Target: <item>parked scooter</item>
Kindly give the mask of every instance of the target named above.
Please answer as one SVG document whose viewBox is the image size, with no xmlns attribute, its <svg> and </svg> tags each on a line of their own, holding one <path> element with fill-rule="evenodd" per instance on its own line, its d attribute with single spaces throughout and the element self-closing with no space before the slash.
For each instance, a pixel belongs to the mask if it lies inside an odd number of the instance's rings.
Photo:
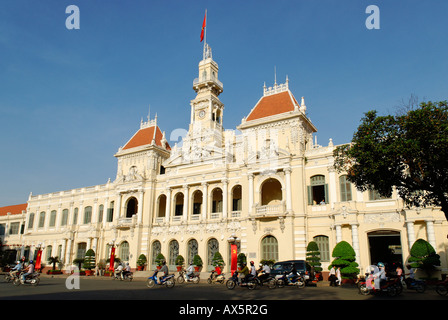
<svg viewBox="0 0 448 320">
<path fill-rule="evenodd" d="M 164 277 L 161 278 L 163 279 L 159 279 L 157 276 L 158 270 L 155 270 L 153 276 L 149 277 L 147 280 L 147 287 L 152 288 L 156 286 L 157 285 L 164 285 L 168 288 L 173 288 L 175 284 L 174 274 Z"/>
<path fill-rule="evenodd" d="M 241 287 L 246 287 L 250 290 L 252 290 L 256 288 L 257 287 L 257 283 L 253 276 L 248 275 L 248 279 L 245 279 L 245 282 L 241 281 L 238 277 L 238 273 L 239 272 L 235 271 L 230 279 L 228 279 L 226 283 L 226 287 L 229 289 L 234 289 L 237 285 Z"/>
<path fill-rule="evenodd" d="M 17 286 L 18 286 L 22 284 L 29 284 L 35 286 L 36 286 L 39 284 L 40 280 L 40 274 L 37 272 L 32 273 L 32 274 L 27 276 L 24 283 L 22 283 L 22 276 L 23 272 L 21 272 L 20 275 L 13 280 L 13 284 Z"/>
<path fill-rule="evenodd" d="M 179 271 L 179 275 L 176 280 L 179 284 L 181 284 L 185 282 L 187 283 L 191 283 L 198 284 L 200 280 L 200 278 L 199 274 L 195 273 L 191 276 L 187 276 L 186 270 L 182 269 Z"/>
<path fill-rule="evenodd" d="M 296 274 L 291 277 L 291 273 L 288 272 L 284 272 L 283 275 L 278 278 L 277 279 L 277 285 L 280 289 L 281 288 L 285 286 L 295 286 L 298 288 L 304 288 L 306 283 L 306 281 L 304 277 L 298 272 L 296 272 Z"/>
<path fill-rule="evenodd" d="M 223 284 L 225 280 L 225 278 L 224 273 L 222 273 L 219 275 L 218 276 L 215 270 L 212 270 L 210 275 L 207 281 L 208 284 L 217 283 Z"/>
<path fill-rule="evenodd" d="M 364 280 L 362 280 L 358 283 L 359 293 L 363 295 L 375 294 L 384 293 L 391 297 L 394 296 L 398 295 L 400 291 L 399 291 L 397 282 L 399 282 L 399 280 L 398 279 L 390 280 L 386 280 L 383 285 L 381 285 L 380 289 L 375 289 L 374 281 L 380 281 L 380 279 L 374 279 L 372 275 L 370 275 Z"/>
</svg>

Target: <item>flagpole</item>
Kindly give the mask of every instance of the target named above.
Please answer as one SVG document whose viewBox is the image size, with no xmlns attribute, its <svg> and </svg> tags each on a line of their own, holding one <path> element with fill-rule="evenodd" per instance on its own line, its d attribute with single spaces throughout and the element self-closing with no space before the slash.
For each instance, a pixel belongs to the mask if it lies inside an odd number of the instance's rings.
<svg viewBox="0 0 448 320">
<path fill-rule="evenodd" d="M 203 58 L 205 61 L 206 49 L 206 38 L 207 22 L 207 10 L 206 8 L 205 15 L 205 19 L 204 36 L 204 43 L 203 54 Z"/>
</svg>

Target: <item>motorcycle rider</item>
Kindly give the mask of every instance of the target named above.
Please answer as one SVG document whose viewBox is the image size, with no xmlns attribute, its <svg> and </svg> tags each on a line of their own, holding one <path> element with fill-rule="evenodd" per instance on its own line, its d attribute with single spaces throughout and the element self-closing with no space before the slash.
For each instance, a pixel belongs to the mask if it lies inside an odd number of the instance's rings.
<svg viewBox="0 0 448 320">
<path fill-rule="evenodd" d="M 297 271 L 295 267 L 295 265 L 296 264 L 292 263 L 291 264 L 290 272 L 287 277 L 289 281 L 292 281 L 296 276 L 297 278 Z"/>
<path fill-rule="evenodd" d="M 248 279 L 249 274 L 249 270 L 246 264 L 247 263 L 242 263 L 242 267 L 241 270 L 238 271 L 239 274 L 242 274 L 241 278 L 241 282 L 244 283 L 246 283 Z"/>
<path fill-rule="evenodd" d="M 261 262 L 259 265 L 259 269 L 257 270 L 258 278 L 261 280 L 259 281 L 263 281 L 268 278 L 270 274 L 270 270 L 269 266 L 265 262 L 264 266 Z"/>
<path fill-rule="evenodd" d="M 116 273 L 115 271 L 115 277 L 121 276 L 120 277 L 123 281 L 123 267 L 122 263 L 118 263 L 120 264 L 118 266 L 116 270 L 115 268 Z"/>
<path fill-rule="evenodd" d="M 124 279 L 127 274 L 131 273 L 131 269 L 128 262 L 127 264 L 126 262 L 126 266 L 122 272 L 122 278 Z"/>
<path fill-rule="evenodd" d="M 10 275 L 12 278 L 16 277 L 16 274 L 19 274 L 22 269 L 22 265 L 20 261 L 16 261 L 16 264 L 12 270 L 11 268 Z"/>
<path fill-rule="evenodd" d="M 193 262 L 190 262 L 189 266 L 186 271 L 187 282 L 188 281 L 194 276 L 194 267 Z"/>
<path fill-rule="evenodd" d="M 169 275 L 169 271 L 167 265 L 166 266 L 166 261 L 162 261 L 162 266 L 160 270 L 159 271 L 159 272 L 163 272 L 163 276 L 159 277 L 160 282 L 162 282 L 164 278 L 165 278 Z"/>
<path fill-rule="evenodd" d="M 26 277 L 33 274 L 34 272 L 34 264 L 33 260 L 30 260 L 29 265 L 24 269 L 24 273 L 22 275 L 21 283 L 24 284 L 26 280 Z"/>
<path fill-rule="evenodd" d="M 381 286 L 386 279 L 385 267 L 383 263 L 381 262 L 380 261 L 377 265 L 379 270 L 378 272 L 373 274 L 373 276 L 375 280 L 375 289 L 378 290 L 382 287 Z"/>
</svg>

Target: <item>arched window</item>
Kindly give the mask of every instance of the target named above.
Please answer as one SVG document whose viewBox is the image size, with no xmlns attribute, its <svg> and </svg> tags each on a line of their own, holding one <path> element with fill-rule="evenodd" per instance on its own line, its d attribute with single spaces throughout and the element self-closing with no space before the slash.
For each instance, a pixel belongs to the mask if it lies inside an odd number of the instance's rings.
<svg viewBox="0 0 448 320">
<path fill-rule="evenodd" d="M 123 241 L 120 245 L 119 252 L 119 256 L 122 261 L 129 261 L 129 244 L 127 241 Z"/>
<path fill-rule="evenodd" d="M 87 244 L 84 242 L 80 242 L 82 243 L 78 243 L 77 247 L 77 251 L 76 258 L 81 259 L 83 259 L 85 256 L 86 251 L 87 247 Z"/>
<path fill-rule="evenodd" d="M 263 182 L 263 183 L 261 187 L 261 205 L 274 205 L 279 204 L 282 200 L 282 188 L 281 183 L 276 179 L 270 178 Z"/>
<path fill-rule="evenodd" d="M 194 256 L 198 254 L 198 244 L 197 240 L 193 239 L 191 239 L 188 243 L 187 247 L 188 249 L 187 255 L 188 263 L 192 262 L 194 257 Z"/>
<path fill-rule="evenodd" d="M 38 228 L 43 228 L 45 224 L 45 212 L 40 212 L 39 219 Z"/>
<path fill-rule="evenodd" d="M 235 185 L 232 189 L 232 212 L 241 211 L 242 209 L 242 189 L 241 185 Z"/>
<path fill-rule="evenodd" d="M 137 214 L 138 210 L 138 202 L 136 198 L 135 197 L 131 197 L 127 202 L 126 213 L 126 218 L 132 218 L 133 215 Z"/>
<path fill-rule="evenodd" d="M 264 237 L 261 242 L 261 255 L 262 259 L 260 260 L 271 260 L 278 261 L 278 243 L 277 239 L 273 236 L 268 236 Z"/>
<path fill-rule="evenodd" d="M 222 212 L 223 200 L 223 194 L 221 189 L 219 188 L 215 188 L 212 192 L 212 213 L 220 213 Z"/>
<path fill-rule="evenodd" d="M 340 195 L 340 200 L 341 202 L 350 201 L 352 200 L 351 188 L 351 184 L 350 183 L 347 179 L 347 176 L 345 175 L 339 177 Z"/>
<path fill-rule="evenodd" d="M 63 209 L 62 213 L 61 222 L 61 226 L 66 226 L 68 222 L 68 216 L 69 210 L 67 209 Z"/>
<path fill-rule="evenodd" d="M 212 267 L 212 263 L 215 253 L 219 251 L 219 241 L 214 238 L 213 238 L 208 241 L 207 252 L 207 264 L 210 270 Z"/>
<path fill-rule="evenodd" d="M 152 269 L 156 264 L 156 259 L 158 254 L 161 253 L 161 243 L 157 240 L 153 242 L 152 247 L 151 261 Z"/>
<path fill-rule="evenodd" d="M 57 212 L 56 210 L 52 210 L 50 214 L 50 218 L 49 225 L 50 227 L 54 227 L 56 223 L 56 218 Z"/>
<path fill-rule="evenodd" d="M 34 213 L 30 213 L 28 223 L 28 229 L 32 229 L 34 224 L 34 219 L 35 215 Z"/>
<path fill-rule="evenodd" d="M 165 217 L 166 209 L 166 203 L 167 199 L 166 195 L 163 194 L 159 196 L 158 201 L 158 206 L 157 217 L 161 217 L 159 218 Z"/>
<path fill-rule="evenodd" d="M 329 203 L 328 188 L 328 184 L 325 183 L 325 176 L 323 175 L 316 175 L 310 178 L 310 184 L 308 187 L 308 204 L 311 205 L 317 205 L 322 204 Z"/>
<path fill-rule="evenodd" d="M 173 268 L 174 268 L 177 256 L 179 255 L 179 244 L 177 240 L 172 240 L 169 244 L 169 265 L 170 269 Z"/>
<path fill-rule="evenodd" d="M 84 208 L 84 215 L 83 224 L 87 224 L 91 223 L 92 211 L 92 207 L 90 206 L 88 206 Z"/>
<path fill-rule="evenodd" d="M 181 216 L 183 215 L 184 197 L 183 193 L 182 192 L 178 192 L 175 196 L 174 200 L 175 206 L 175 216 Z"/>
<path fill-rule="evenodd" d="M 330 261 L 330 254 L 329 243 L 329 239 L 328 237 L 323 235 L 318 235 L 320 236 L 315 236 L 313 239 L 316 243 L 318 246 L 320 253 L 320 258 L 322 262 L 326 262 Z"/>
<path fill-rule="evenodd" d="M 203 195 L 201 191 L 200 190 L 196 190 L 193 194 L 192 198 L 193 200 L 193 209 L 192 214 L 195 215 L 199 215 L 201 214 L 201 210 L 203 198 Z"/>
</svg>

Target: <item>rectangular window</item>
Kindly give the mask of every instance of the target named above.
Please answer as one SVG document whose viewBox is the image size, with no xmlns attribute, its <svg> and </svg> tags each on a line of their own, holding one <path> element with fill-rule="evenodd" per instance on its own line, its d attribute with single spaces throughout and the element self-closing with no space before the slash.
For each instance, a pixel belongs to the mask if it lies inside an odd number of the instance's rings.
<svg viewBox="0 0 448 320">
<path fill-rule="evenodd" d="M 13 222 L 15 223 L 11 223 L 10 226 L 9 234 L 19 234 L 20 223 L 18 222 Z"/>
<path fill-rule="evenodd" d="M 341 197 L 340 201 L 342 202 L 351 201 L 352 199 L 351 189 L 351 185 L 349 181 L 346 178 L 346 176 L 342 176 L 339 178 L 340 186 L 340 197 Z"/>
<path fill-rule="evenodd" d="M 39 219 L 38 228 L 43 228 L 45 223 L 45 212 L 41 212 L 39 216 Z"/>
<path fill-rule="evenodd" d="M 84 224 L 88 224 L 91 223 L 92 211 L 92 207 L 90 206 L 86 207 L 85 206 L 84 213 L 84 218 L 83 222 Z"/>
<path fill-rule="evenodd" d="M 61 226 L 66 226 L 68 221 L 68 209 L 65 209 L 62 211 Z"/>
<path fill-rule="evenodd" d="M 49 226 L 52 227 L 54 227 L 56 223 L 56 214 L 57 214 L 56 210 L 52 210 L 54 211 L 51 211 L 50 216 Z"/>
</svg>

